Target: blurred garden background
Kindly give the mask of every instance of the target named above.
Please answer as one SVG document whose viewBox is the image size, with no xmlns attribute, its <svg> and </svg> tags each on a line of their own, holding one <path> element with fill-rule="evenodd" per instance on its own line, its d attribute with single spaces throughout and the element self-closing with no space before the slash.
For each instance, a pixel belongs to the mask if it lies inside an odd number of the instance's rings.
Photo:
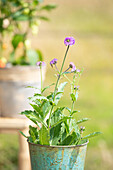
<svg viewBox="0 0 113 170">
<path fill-rule="evenodd" d="M 66 48 L 63 43 L 65 36 L 72 36 L 76 39 L 76 44 L 70 48 L 65 67 L 72 61 L 75 63 L 76 67 L 80 69 L 84 68 L 84 71 L 82 75 L 79 83 L 80 87 L 79 97 L 76 105 L 76 109 L 81 111 L 76 116 L 80 118 L 83 117 L 88 117 L 92 119 L 85 125 L 86 129 L 86 134 L 95 131 L 99 131 L 103 132 L 103 134 L 90 140 L 88 147 L 85 166 L 85 170 L 112 170 L 113 168 L 113 102 L 113 45 L 113 4 L 112 0 L 97 0 L 93 1 L 89 0 L 64 0 L 60 1 L 54 0 L 49 0 L 44 2 L 45 4 L 50 2 L 57 4 L 57 8 L 52 12 L 47 14 L 50 19 L 50 22 L 41 22 L 38 35 L 36 36 L 29 34 L 29 36 L 32 40 L 32 45 L 34 48 L 38 48 L 43 52 L 44 60 L 47 64 L 47 70 L 45 82 L 45 85 L 51 84 L 55 78 L 53 75 L 56 72 L 50 67 L 49 62 L 54 58 L 58 58 L 58 66 L 62 61 Z M 0 170 L 18 170 L 18 136 L 14 134 L 0 134 Z M 59 103 L 59 105 L 64 105 L 69 106 L 68 85 L 67 85 L 64 96 L 62 99 L 62 103 Z"/>
</svg>

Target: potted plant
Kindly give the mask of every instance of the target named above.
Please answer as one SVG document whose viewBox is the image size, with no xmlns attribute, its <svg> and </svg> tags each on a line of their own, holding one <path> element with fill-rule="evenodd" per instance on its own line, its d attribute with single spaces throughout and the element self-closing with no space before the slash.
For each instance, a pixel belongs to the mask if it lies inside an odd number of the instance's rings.
<svg viewBox="0 0 113 170">
<path fill-rule="evenodd" d="M 19 117 L 18 113 L 25 108 L 29 108 L 27 101 L 23 106 L 23 101 L 29 96 L 33 93 L 33 89 L 29 91 L 23 87 L 27 86 L 28 84 L 37 86 L 40 88 L 41 84 L 40 79 L 40 70 L 36 66 L 37 61 L 42 61 L 43 57 L 41 51 L 38 49 L 32 49 L 30 40 L 28 39 L 28 35 L 30 32 L 35 35 L 38 33 L 38 29 L 40 24 L 40 20 L 48 20 L 48 18 L 42 15 L 42 11 L 50 11 L 57 6 L 51 4 L 47 5 L 42 5 L 42 0 L 22 1 L 24 0 L 1 0 L 0 3 L 0 112 L 1 116 L 8 117 Z M 45 66 L 41 68 L 43 68 L 43 81 L 45 74 Z M 8 51 L 8 57 L 6 51 Z M 10 50 L 10 55 L 9 53 Z"/>
<path fill-rule="evenodd" d="M 29 126 L 29 136 L 27 136 L 21 132 L 21 134 L 25 136 L 28 140 L 30 152 L 31 161 L 31 165 L 33 170 L 42 169 L 40 170 L 51 169 L 59 169 L 66 170 L 71 169 L 76 170 L 74 169 L 82 170 L 84 169 L 84 165 L 86 150 L 89 137 L 90 138 L 100 134 L 100 132 L 94 132 L 86 136 L 83 135 L 85 128 L 79 125 L 83 122 L 87 121 L 89 118 L 84 118 L 77 121 L 76 118 L 77 111 L 74 106 L 77 100 L 78 96 L 79 87 L 78 85 L 80 77 L 82 73 L 82 70 L 77 69 L 73 62 L 70 63 L 66 70 L 63 69 L 64 65 L 67 55 L 70 46 L 75 44 L 75 39 L 72 37 L 65 37 L 64 43 L 67 47 L 65 55 L 60 69 L 58 69 L 57 64 L 58 59 L 54 58 L 50 63 L 50 65 L 55 68 L 57 73 L 56 75 L 57 79 L 54 85 L 54 91 L 49 94 L 45 97 L 44 92 L 52 85 L 45 87 L 41 86 L 41 90 L 40 93 L 36 93 L 28 99 L 32 102 L 30 104 L 34 110 L 26 110 L 20 113 L 24 115 L 32 121 L 33 121 L 36 126 Z M 62 78 L 68 80 L 71 88 L 70 97 L 72 103 L 70 108 L 66 107 L 67 106 L 57 107 L 58 103 L 62 96 L 64 91 L 64 87 L 66 86 L 67 82 L 60 82 Z M 38 62 L 37 64 L 40 69 L 41 70 L 44 63 Z M 72 76 L 72 81 L 68 76 L 70 73 Z"/>
</svg>

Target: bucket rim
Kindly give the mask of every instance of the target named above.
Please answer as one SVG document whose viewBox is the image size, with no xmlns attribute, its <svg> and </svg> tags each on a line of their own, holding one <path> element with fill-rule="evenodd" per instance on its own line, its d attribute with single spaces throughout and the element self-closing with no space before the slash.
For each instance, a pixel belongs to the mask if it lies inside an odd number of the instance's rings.
<svg viewBox="0 0 113 170">
<path fill-rule="evenodd" d="M 82 147 L 86 146 L 89 142 L 89 140 L 86 140 L 88 141 L 84 143 L 79 145 L 45 145 L 37 144 L 30 142 L 27 140 L 27 142 L 31 145 L 43 147 L 50 148 L 75 148 Z"/>
<path fill-rule="evenodd" d="M 0 68 L 0 70 L 9 70 L 18 69 L 16 70 L 21 69 L 27 69 L 25 68 L 29 69 L 27 68 L 34 69 L 38 69 L 40 68 L 36 65 L 10 65 L 12 66 L 7 66 L 3 68 Z M 43 66 L 42 67 L 42 68 L 46 68 L 46 65 L 45 65 Z"/>
</svg>

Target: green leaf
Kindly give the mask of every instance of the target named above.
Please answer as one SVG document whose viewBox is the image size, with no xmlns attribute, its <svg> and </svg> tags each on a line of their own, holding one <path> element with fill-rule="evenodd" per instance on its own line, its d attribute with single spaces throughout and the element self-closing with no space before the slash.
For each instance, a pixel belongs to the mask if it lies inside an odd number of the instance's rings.
<svg viewBox="0 0 113 170">
<path fill-rule="evenodd" d="M 32 142 L 34 143 L 38 143 L 39 139 L 38 130 L 36 127 L 32 127 L 30 124 L 29 128 L 29 132 L 31 139 L 32 137 Z"/>
<path fill-rule="evenodd" d="M 57 145 L 58 144 L 61 137 L 61 126 L 62 128 L 61 124 L 62 123 L 59 124 L 56 126 L 50 129 L 50 136 L 51 142 L 50 140 L 51 145 Z"/>
<path fill-rule="evenodd" d="M 46 127 L 42 125 L 42 127 L 39 131 L 39 140 L 41 145 L 49 145 L 49 142 L 50 138 L 49 133 Z"/>
<path fill-rule="evenodd" d="M 43 61 L 43 57 L 42 52 L 38 49 L 34 50 L 37 52 L 38 56 L 38 61 Z"/>
<path fill-rule="evenodd" d="M 76 119 L 71 119 L 69 123 L 69 133 L 72 133 L 72 131 L 76 132 L 76 134 L 80 135 L 79 128 L 75 120 Z"/>
<path fill-rule="evenodd" d="M 43 117 L 43 113 L 41 111 L 40 107 L 34 104 L 30 104 L 37 113 L 37 114 L 41 116 L 42 119 Z"/>
<path fill-rule="evenodd" d="M 75 94 L 73 93 L 71 93 L 70 96 L 72 101 L 75 102 L 76 100 Z"/>
<path fill-rule="evenodd" d="M 60 145 L 72 145 L 73 143 L 74 142 L 78 140 L 77 135 L 75 132 L 72 132 L 72 134 L 67 136 L 62 142 Z"/>
<path fill-rule="evenodd" d="M 28 136 L 26 136 L 23 132 L 19 130 L 20 133 L 26 138 L 28 138 Z"/>
<path fill-rule="evenodd" d="M 31 101 L 40 100 L 38 101 L 44 100 L 48 101 L 48 99 L 44 96 L 43 96 L 40 94 L 36 94 L 35 96 L 27 98 L 30 99 Z"/>
<path fill-rule="evenodd" d="M 24 40 L 24 34 L 15 34 L 13 37 L 12 42 L 13 48 L 16 49 L 19 43 L 19 42 L 23 42 Z"/>
<path fill-rule="evenodd" d="M 30 110 L 26 110 L 23 112 L 20 113 L 23 114 L 32 121 L 38 126 L 40 126 L 37 124 L 40 123 L 42 124 L 46 127 L 47 126 L 44 122 L 42 118 L 38 116 L 40 115 L 37 114 L 37 112 Z M 38 123 L 37 123 L 37 122 L 38 122 Z"/>
<path fill-rule="evenodd" d="M 51 126 L 52 126 L 58 122 L 64 115 L 62 114 L 62 110 L 63 111 L 65 107 L 61 107 L 57 108 L 52 114 L 51 119 Z"/>
<path fill-rule="evenodd" d="M 45 87 L 42 91 L 42 93 L 47 89 L 51 87 L 53 85 L 55 85 L 55 83 L 53 83 L 50 85 Z"/>
<path fill-rule="evenodd" d="M 49 101 L 44 101 L 41 106 L 40 108 L 41 108 L 43 115 L 44 120 L 45 119 L 47 115 L 50 111 L 51 106 Z"/>
<path fill-rule="evenodd" d="M 20 11 L 18 11 L 15 13 L 16 14 L 12 16 L 13 20 L 18 21 L 27 21 L 32 19 L 33 18 L 27 15 L 23 14 L 22 15 Z"/>
<path fill-rule="evenodd" d="M 88 118 L 84 118 L 79 120 L 75 123 L 77 124 L 82 123 L 91 119 Z"/>
<path fill-rule="evenodd" d="M 72 112 L 71 115 L 71 116 L 75 113 L 79 112 L 80 111 L 76 111 L 76 110 Z"/>
<path fill-rule="evenodd" d="M 58 6 L 54 4 L 50 4 L 48 5 L 42 6 L 40 10 L 44 10 L 51 11 L 51 10 L 56 8 Z"/>
<path fill-rule="evenodd" d="M 64 87 L 66 86 L 67 82 L 63 82 L 65 83 L 61 83 L 58 88 L 58 90 L 55 97 L 55 103 L 57 106 L 58 102 L 62 96 L 63 90 L 64 92 Z"/>
<path fill-rule="evenodd" d="M 27 49 L 27 54 L 28 60 L 31 66 L 32 65 L 36 65 L 37 61 L 39 61 L 39 57 L 37 52 L 35 50 L 29 49 L 28 51 Z"/>
<path fill-rule="evenodd" d="M 84 139 L 88 139 L 92 137 L 98 136 L 99 135 L 103 133 L 101 132 L 94 132 L 84 137 L 81 138 Z"/>
<path fill-rule="evenodd" d="M 38 19 L 46 21 L 50 21 L 49 20 L 47 17 L 43 16 L 37 16 Z"/>
<path fill-rule="evenodd" d="M 66 106 L 66 110 L 70 111 L 68 112 L 71 113 L 71 109 L 67 107 Z"/>
<path fill-rule="evenodd" d="M 84 143 L 88 142 L 88 139 L 82 139 L 84 140 L 80 140 L 78 143 L 78 145 L 84 144 Z"/>
<path fill-rule="evenodd" d="M 33 86 L 27 86 L 24 88 L 32 88 L 40 90 L 41 89 Z"/>
<path fill-rule="evenodd" d="M 55 127 L 56 126 L 60 123 L 62 123 L 66 120 L 72 118 L 67 116 L 66 116 L 62 118 L 57 122 L 50 127 Z"/>
</svg>

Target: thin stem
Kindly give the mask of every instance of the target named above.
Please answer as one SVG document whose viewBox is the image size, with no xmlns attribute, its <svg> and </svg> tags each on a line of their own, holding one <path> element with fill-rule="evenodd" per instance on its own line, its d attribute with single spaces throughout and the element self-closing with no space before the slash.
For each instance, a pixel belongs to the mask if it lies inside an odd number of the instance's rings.
<svg viewBox="0 0 113 170">
<path fill-rule="evenodd" d="M 63 76 L 71 83 L 73 82 L 64 74 Z"/>
<path fill-rule="evenodd" d="M 64 58 L 61 68 L 60 73 L 61 75 L 65 61 L 68 51 L 70 46 L 68 45 Z"/>
<path fill-rule="evenodd" d="M 75 102 L 73 100 L 71 108 L 71 114 L 72 114 Z M 76 86 L 77 88 L 80 78 L 80 73 L 77 81 Z M 73 79 L 72 89 L 72 93 L 73 93 L 74 85 L 75 81 Z M 77 91 L 78 90 L 75 90 L 75 95 Z M 75 79 L 75 77 L 72 78 Z M 74 76 L 75 76 L 75 75 L 74 74 Z"/>
<path fill-rule="evenodd" d="M 63 73 L 67 72 L 70 68 L 70 67 L 63 72 Z"/>
<path fill-rule="evenodd" d="M 55 89 L 53 95 L 53 103 L 55 101 L 55 97 L 57 89 L 57 88 L 60 78 L 61 77 L 63 68 L 67 54 L 69 49 L 69 44 L 66 50 L 66 51 L 62 64 L 58 78 L 56 82 Z M 52 106 L 49 117 L 48 124 L 48 130 L 50 126 L 50 120 L 51 116 L 54 106 Z"/>
<path fill-rule="evenodd" d="M 43 85 L 42 74 L 42 66 L 41 64 L 40 69 L 41 81 L 41 94 L 43 89 Z"/>
<path fill-rule="evenodd" d="M 59 71 L 55 63 L 55 67 L 58 73 L 59 73 Z"/>
</svg>

